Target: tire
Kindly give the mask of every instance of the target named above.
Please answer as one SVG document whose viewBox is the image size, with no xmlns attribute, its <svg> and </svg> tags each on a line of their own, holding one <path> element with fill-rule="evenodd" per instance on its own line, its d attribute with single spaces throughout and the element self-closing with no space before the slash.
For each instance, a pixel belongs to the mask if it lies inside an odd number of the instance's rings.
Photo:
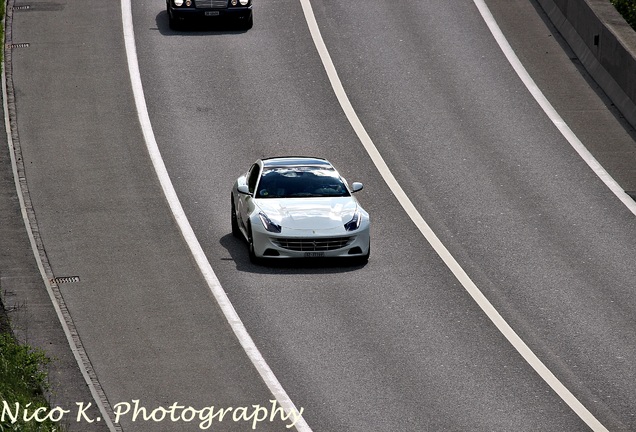
<svg viewBox="0 0 636 432">
<path fill-rule="evenodd" d="M 249 258 L 251 263 L 257 265 L 261 263 L 261 260 L 257 257 L 255 253 L 253 240 L 251 228 L 252 227 L 248 226 L 248 238 Z"/>
<path fill-rule="evenodd" d="M 182 29 L 183 27 L 183 23 L 172 15 L 169 10 L 167 10 L 169 23 L 169 28 L 174 31 L 178 31 Z"/>
<path fill-rule="evenodd" d="M 367 254 L 363 256 L 358 258 L 358 263 L 361 265 L 367 264 L 370 258 L 371 246 L 370 241 Z"/>
<path fill-rule="evenodd" d="M 231 221 L 232 233 L 234 237 L 241 238 L 242 234 L 239 227 L 235 208 L 234 199 L 233 195 L 231 195 Z"/>
<path fill-rule="evenodd" d="M 250 30 L 253 26 L 253 15 L 250 15 L 247 21 L 243 24 L 242 29 L 245 30 Z"/>
</svg>

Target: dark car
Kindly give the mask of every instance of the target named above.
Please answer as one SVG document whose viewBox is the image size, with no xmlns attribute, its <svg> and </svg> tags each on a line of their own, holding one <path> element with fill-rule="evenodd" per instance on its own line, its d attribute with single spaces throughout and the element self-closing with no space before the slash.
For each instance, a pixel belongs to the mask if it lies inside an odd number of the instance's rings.
<svg viewBox="0 0 636 432">
<path fill-rule="evenodd" d="M 166 5 L 169 22 L 171 29 L 181 29 L 186 22 L 209 20 L 217 20 L 235 23 L 241 28 L 249 30 L 253 25 L 252 0 L 166 0 Z"/>
</svg>

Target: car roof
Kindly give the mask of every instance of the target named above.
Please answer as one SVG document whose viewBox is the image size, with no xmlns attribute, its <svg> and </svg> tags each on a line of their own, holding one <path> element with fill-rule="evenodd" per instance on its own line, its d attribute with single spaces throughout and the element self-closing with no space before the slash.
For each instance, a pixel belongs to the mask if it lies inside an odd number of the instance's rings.
<svg viewBox="0 0 636 432">
<path fill-rule="evenodd" d="M 334 168 L 327 160 L 321 158 L 298 156 L 290 156 L 288 157 L 277 157 L 262 159 L 263 166 L 268 168 L 277 167 L 309 166 L 314 166 Z"/>
</svg>

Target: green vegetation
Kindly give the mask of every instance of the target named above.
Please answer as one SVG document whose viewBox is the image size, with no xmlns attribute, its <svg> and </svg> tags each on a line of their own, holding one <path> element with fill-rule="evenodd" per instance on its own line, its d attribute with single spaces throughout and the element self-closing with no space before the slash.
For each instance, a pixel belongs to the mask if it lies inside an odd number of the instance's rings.
<svg viewBox="0 0 636 432">
<path fill-rule="evenodd" d="M 42 351 L 18 344 L 10 333 L 0 333 L 0 431 L 27 432 L 51 432 L 60 430 L 58 425 L 45 417 L 50 410 L 43 391 L 48 389 L 47 373 L 44 368 L 51 362 Z M 31 417 L 37 412 L 38 408 L 42 408 L 39 417 Z"/>
<path fill-rule="evenodd" d="M 630 26 L 636 30 L 636 0 L 610 0 L 613 5 L 615 6 L 618 11 L 625 19 Z"/>
</svg>

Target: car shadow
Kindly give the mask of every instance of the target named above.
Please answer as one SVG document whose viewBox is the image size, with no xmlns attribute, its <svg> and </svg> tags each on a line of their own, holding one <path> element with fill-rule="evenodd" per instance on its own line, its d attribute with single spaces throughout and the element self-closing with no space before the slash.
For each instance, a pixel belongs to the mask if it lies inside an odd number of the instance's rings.
<svg viewBox="0 0 636 432">
<path fill-rule="evenodd" d="M 236 265 L 237 270 L 251 273 L 264 274 L 306 274 L 311 273 L 320 274 L 341 273 L 355 271 L 365 267 L 368 263 L 361 263 L 360 260 L 343 258 L 338 259 L 332 258 L 306 259 L 266 259 L 256 264 L 251 263 L 248 253 L 247 242 L 243 239 L 236 238 L 231 234 L 227 234 L 220 239 L 220 243 L 228 252 L 232 260 Z"/>
<path fill-rule="evenodd" d="M 161 35 L 168 36 L 184 35 L 189 36 L 205 36 L 231 34 L 242 34 L 247 32 L 248 30 L 240 28 L 240 25 L 228 22 L 218 19 L 214 19 L 195 21 L 190 22 L 184 28 L 177 30 L 170 29 L 168 15 L 167 11 L 164 10 L 156 16 L 156 21 L 157 29 Z"/>
</svg>

